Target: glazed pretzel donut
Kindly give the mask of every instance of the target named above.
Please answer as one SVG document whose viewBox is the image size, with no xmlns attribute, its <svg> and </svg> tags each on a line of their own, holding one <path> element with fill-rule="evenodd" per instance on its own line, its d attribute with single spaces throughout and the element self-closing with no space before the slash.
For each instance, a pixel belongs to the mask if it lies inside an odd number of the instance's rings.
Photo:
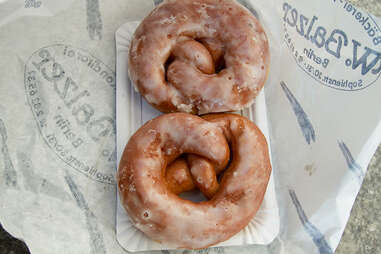
<svg viewBox="0 0 381 254">
<path fill-rule="evenodd" d="M 245 8 L 233 0 L 167 0 L 154 9 L 141 23 L 135 32 L 130 46 L 129 57 L 129 76 L 142 96 L 154 107 L 163 112 L 185 112 L 199 114 L 239 110 L 250 105 L 263 86 L 267 77 L 269 61 L 269 48 L 267 38 L 262 27 L 255 17 Z"/>
<path fill-rule="evenodd" d="M 222 169 L 215 171 L 212 163 L 202 157 L 192 154 L 187 156 L 187 161 L 183 158 L 177 159 L 167 167 L 166 173 L 165 177 L 168 185 L 169 190 L 176 194 L 180 194 L 180 193 L 193 190 L 197 187 L 207 198 L 211 199 L 217 191 L 219 187 L 219 184 L 217 180 L 217 174 L 222 171 Z"/>
<path fill-rule="evenodd" d="M 152 239 L 167 244 L 172 247 L 177 248 L 198 249 L 207 247 L 228 239 L 246 226 L 256 213 L 264 197 L 271 171 L 267 146 L 265 138 L 256 125 L 242 116 L 231 114 L 223 114 L 207 115 L 202 118 L 193 115 L 182 113 L 173 113 L 160 116 L 148 122 L 137 131 L 130 139 L 122 156 L 117 174 L 118 186 L 122 203 L 134 225 Z M 189 155 L 194 155 L 193 162 L 189 164 L 190 168 L 204 168 L 203 160 L 208 163 L 207 167 L 211 167 L 213 177 L 227 166 L 216 192 L 212 195 L 210 200 L 198 203 L 183 199 L 175 194 L 182 191 L 176 188 L 178 177 L 174 176 L 175 182 L 168 181 L 168 171 L 175 175 L 185 173 L 184 179 L 190 179 L 193 175 L 184 168 L 185 159 L 175 159 L 184 154 Z M 230 149 L 232 153 L 232 157 L 229 163 Z"/>
<path fill-rule="evenodd" d="M 184 160 L 184 157 L 180 157 L 170 164 L 168 165 L 165 176 L 169 190 L 176 194 L 180 194 L 180 193 L 193 190 L 197 187 L 207 198 L 211 199 L 217 191 L 219 187 L 219 184 L 217 180 L 217 175 L 223 171 L 226 166 L 225 164 L 221 167 L 215 168 L 211 162 L 204 158 L 200 156 L 192 154 L 188 154 Z M 209 116 L 203 116 L 203 118 L 207 118 Z"/>
</svg>

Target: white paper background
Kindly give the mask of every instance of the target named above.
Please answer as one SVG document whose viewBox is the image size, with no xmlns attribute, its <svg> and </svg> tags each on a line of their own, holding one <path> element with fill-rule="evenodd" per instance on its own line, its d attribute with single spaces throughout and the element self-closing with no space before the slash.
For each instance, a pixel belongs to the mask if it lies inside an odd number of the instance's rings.
<svg viewBox="0 0 381 254">
<path fill-rule="evenodd" d="M 111 70 L 115 70 L 115 44 L 114 35 L 117 28 L 129 21 L 141 20 L 154 6 L 151 0 L 70 1 L 40 0 L 40 5 L 26 8 L 23 0 L 0 2 L 0 146 L 0 221 L 5 229 L 15 236 L 26 241 L 32 253 L 126 253 L 116 241 L 115 224 L 116 190 L 114 185 L 99 182 L 62 161 L 47 143 L 46 135 L 39 130 L 25 90 L 24 75 L 25 67 L 33 53 L 44 47 L 55 44 L 62 44 L 85 50 L 88 58 L 94 57 L 100 60 Z M 280 235 L 268 246 L 230 247 L 210 249 L 210 253 L 332 253 L 337 246 L 361 183 L 361 176 L 380 141 L 381 116 L 379 95 L 381 91 L 380 80 L 360 91 L 340 91 L 320 84 L 305 73 L 296 63 L 283 40 L 283 1 L 259 1 L 251 1 L 266 29 L 270 23 L 275 40 L 282 57 L 278 63 L 279 69 L 271 70 L 270 83 L 265 87 L 269 121 L 275 182 L 281 219 Z M 364 53 L 364 45 L 380 52 L 380 45 L 373 45 L 356 19 L 343 8 L 345 2 L 326 0 L 317 2 L 294 0 L 286 2 L 308 18 L 318 17 L 315 28 L 319 25 L 324 26 L 329 33 L 336 28 L 343 30 L 348 36 L 348 46 L 343 47 L 342 58 L 338 60 L 330 59 L 329 75 L 340 74 L 341 70 L 349 71 L 344 65 L 344 60 L 352 55 L 352 38 L 361 42 L 360 55 Z M 114 118 L 111 105 L 115 105 L 115 95 L 101 79 L 92 86 L 84 81 L 91 79 L 91 72 L 78 61 L 78 71 L 69 68 L 72 76 L 81 89 L 88 89 L 91 95 L 81 102 L 91 105 L 106 104 L 104 111 L 95 111 L 98 117 L 102 113 Z M 94 162 L 94 166 L 106 164 L 107 160 L 101 160 L 103 143 L 95 143 L 85 134 L 88 128 L 76 123 L 72 109 L 64 111 L 75 129 L 86 140 L 80 148 L 94 151 L 79 159 Z M 315 132 L 315 140 L 307 144 L 291 103 L 293 97 L 297 101 L 307 116 Z M 46 114 L 52 118 L 56 106 L 63 105 L 54 89 L 54 84 L 43 82 L 41 98 L 47 98 Z M 316 54 L 325 55 L 323 51 L 292 32 L 293 42 L 303 49 L 304 45 L 315 50 Z M 360 78 L 361 74 L 358 69 L 348 72 Z M 112 172 L 116 167 L 98 169 L 104 172 Z M 61 63 L 66 68 L 73 59 Z M 52 124 L 46 130 L 58 130 Z M 268 5 L 272 11 L 263 12 Z M 280 81 L 284 82 L 287 88 L 281 86 Z M 104 138 L 108 143 L 111 135 Z"/>
</svg>

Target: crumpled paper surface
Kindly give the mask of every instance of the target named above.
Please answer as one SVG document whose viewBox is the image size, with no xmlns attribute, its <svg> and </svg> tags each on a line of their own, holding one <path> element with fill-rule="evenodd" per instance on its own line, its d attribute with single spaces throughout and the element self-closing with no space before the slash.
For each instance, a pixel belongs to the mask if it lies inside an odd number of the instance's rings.
<svg viewBox="0 0 381 254">
<path fill-rule="evenodd" d="M 126 22 L 141 20 L 155 5 L 151 0 L 106 1 L 90 0 L 84 1 L 8 0 L 0 3 L 0 152 L 0 221 L 7 231 L 26 242 L 32 253 L 126 253 L 116 241 L 115 224 L 116 199 L 115 176 L 115 30 Z M 227 247 L 209 249 L 210 253 L 333 253 L 338 244 L 370 159 L 380 141 L 381 131 L 380 95 L 381 49 L 379 19 L 341 0 L 307 1 L 295 0 L 251 1 L 241 1 L 258 15 L 266 29 L 271 24 L 274 43 L 280 53 L 278 68 L 271 71 L 270 79 L 265 88 L 275 182 L 281 221 L 280 232 L 272 244 L 265 246 Z"/>
</svg>

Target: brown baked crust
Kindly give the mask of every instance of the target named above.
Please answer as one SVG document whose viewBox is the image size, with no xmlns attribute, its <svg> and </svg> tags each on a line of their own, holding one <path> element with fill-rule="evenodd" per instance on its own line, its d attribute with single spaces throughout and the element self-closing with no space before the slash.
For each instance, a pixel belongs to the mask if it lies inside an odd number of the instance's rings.
<svg viewBox="0 0 381 254">
<path fill-rule="evenodd" d="M 217 178 L 217 174 L 224 168 L 221 168 L 221 170 L 215 169 L 213 164 L 206 159 L 200 156 L 192 154 L 186 155 L 186 160 L 182 157 L 178 158 L 167 167 L 166 174 L 166 180 L 168 188 L 175 194 L 179 194 L 183 192 L 190 191 L 197 187 L 207 198 L 211 199 L 215 194 L 218 191 L 219 185 Z"/>
<path fill-rule="evenodd" d="M 161 4 L 150 13 L 141 23 L 134 34 L 129 51 L 129 75 L 136 87 L 149 103 L 162 112 L 183 112 L 199 114 L 239 110 L 252 104 L 254 99 L 265 83 L 269 66 L 269 47 L 266 35 L 257 19 L 246 9 L 235 1 L 229 0 L 168 0 Z"/>
<path fill-rule="evenodd" d="M 261 204 L 267 187 L 271 171 L 267 144 L 264 136 L 254 123 L 241 116 L 233 114 L 214 114 L 201 117 L 183 113 L 173 113 L 160 116 L 148 122 L 137 131 L 128 142 L 121 159 L 117 175 L 119 191 L 122 203 L 134 225 L 152 239 L 164 243 L 175 248 L 198 249 L 207 247 L 228 239 L 244 228 L 255 215 Z M 208 160 L 217 172 L 228 164 L 230 155 L 230 148 L 232 152 L 231 162 L 224 173 L 216 193 L 207 201 L 196 203 L 179 198 L 168 186 L 167 166 L 182 154 L 192 154 L 201 160 Z M 180 169 L 185 167 L 182 161 L 179 165 Z"/>
</svg>

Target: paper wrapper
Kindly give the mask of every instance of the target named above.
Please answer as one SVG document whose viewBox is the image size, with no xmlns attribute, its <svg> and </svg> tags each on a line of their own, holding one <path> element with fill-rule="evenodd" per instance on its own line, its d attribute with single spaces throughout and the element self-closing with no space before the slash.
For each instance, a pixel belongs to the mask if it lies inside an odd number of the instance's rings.
<svg viewBox="0 0 381 254">
<path fill-rule="evenodd" d="M 128 56 L 130 41 L 139 22 L 128 22 L 117 30 L 116 35 L 117 67 L 116 73 L 117 75 L 116 107 L 117 119 L 117 161 L 119 162 L 125 146 L 130 138 L 144 123 L 161 114 L 146 102 L 135 89 L 129 78 L 127 70 L 128 66 Z M 219 243 L 215 246 L 236 246 L 254 244 L 269 244 L 277 235 L 279 231 L 279 210 L 277 204 L 273 176 L 271 175 L 267 190 L 262 204 L 256 215 L 250 222 L 248 226 L 227 241 Z M 156 242 L 150 239 L 133 226 L 118 197 L 117 218 L 117 225 L 116 229 L 118 242 L 128 251 L 166 250 L 174 248 L 170 246 Z M 266 137 L 269 141 L 268 131 L 266 106 L 263 92 L 256 98 L 256 105 L 239 113 L 255 121 Z M 199 199 L 197 193 L 191 193 L 188 198 L 195 201 Z"/>
<path fill-rule="evenodd" d="M 115 180 L 116 163 L 115 90 L 115 33 L 120 26 L 131 21 L 139 21 L 154 8 L 154 2 L 149 0 L 94 0 L 78 1 L 38 0 L 31 1 L 9 0 L 0 2 L 0 127 L 0 221 L 5 229 L 16 237 L 24 240 L 32 253 L 127 253 L 118 243 L 115 230 L 117 202 Z M 381 130 L 380 94 L 381 38 L 380 20 L 344 1 L 337 0 L 309 1 L 298 0 L 282 1 L 247 1 L 240 1 L 259 17 L 270 39 L 272 63 L 269 79 L 265 87 L 265 93 L 274 182 L 280 217 L 280 232 L 269 246 L 258 245 L 210 248 L 207 253 L 333 253 L 338 244 L 370 159 L 380 142 Z"/>
</svg>

